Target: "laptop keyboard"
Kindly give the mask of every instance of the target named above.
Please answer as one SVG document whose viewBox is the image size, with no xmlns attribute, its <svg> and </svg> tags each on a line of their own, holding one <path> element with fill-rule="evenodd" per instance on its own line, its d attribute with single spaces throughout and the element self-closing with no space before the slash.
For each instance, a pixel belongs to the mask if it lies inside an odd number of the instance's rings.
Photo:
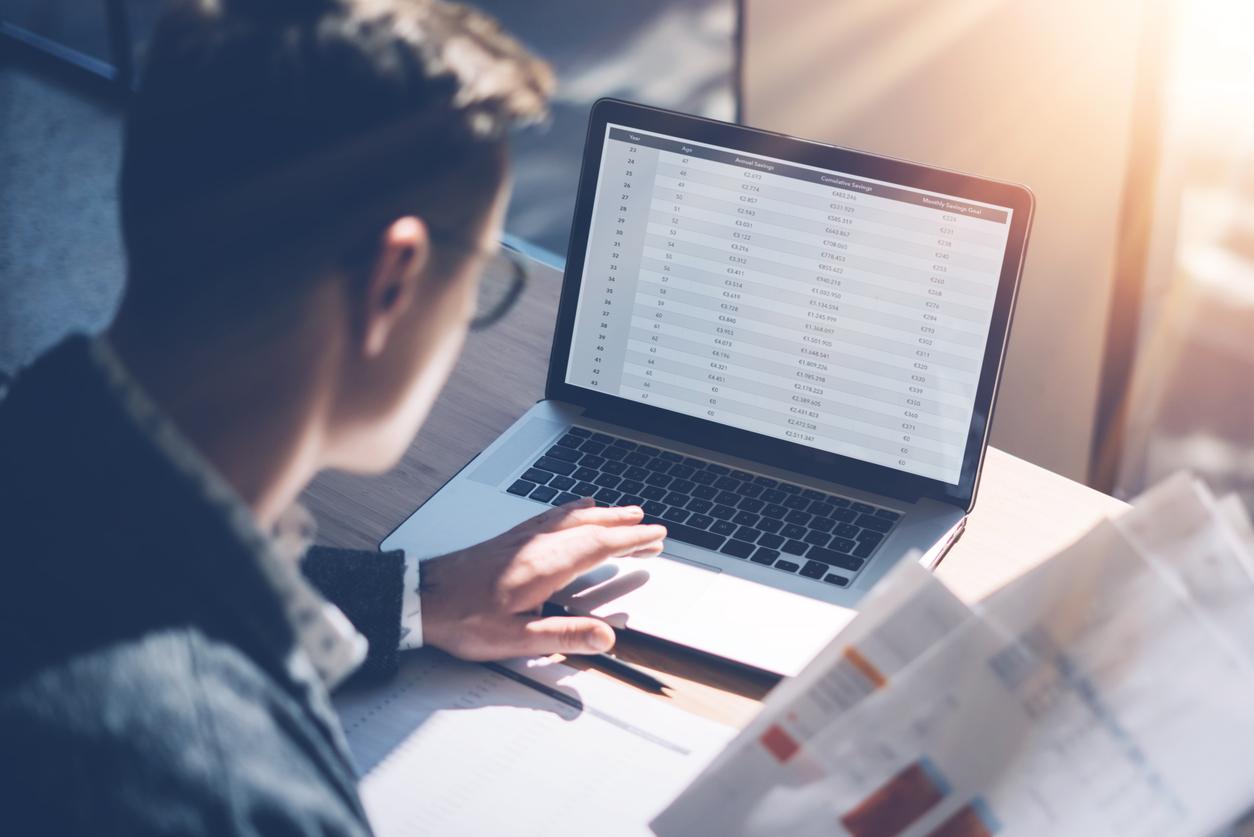
<svg viewBox="0 0 1254 837">
<path fill-rule="evenodd" d="M 603 506 L 642 506 L 645 522 L 667 525 L 669 538 L 840 587 L 847 586 L 900 519 L 898 512 L 811 489 L 579 427 L 574 427 L 505 490 L 511 494 L 556 506 L 590 495 Z"/>
</svg>

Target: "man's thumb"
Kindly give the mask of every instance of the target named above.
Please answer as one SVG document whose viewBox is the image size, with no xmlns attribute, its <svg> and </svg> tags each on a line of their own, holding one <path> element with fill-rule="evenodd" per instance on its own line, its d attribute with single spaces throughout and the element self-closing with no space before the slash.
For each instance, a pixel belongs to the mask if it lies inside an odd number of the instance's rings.
<svg viewBox="0 0 1254 837">
<path fill-rule="evenodd" d="M 569 654 L 591 654 L 605 652 L 614 646 L 616 638 L 613 629 L 602 621 L 587 617 L 554 616 L 533 621 L 528 624 L 526 630 L 530 636 L 534 654 L 564 653 Z"/>
</svg>

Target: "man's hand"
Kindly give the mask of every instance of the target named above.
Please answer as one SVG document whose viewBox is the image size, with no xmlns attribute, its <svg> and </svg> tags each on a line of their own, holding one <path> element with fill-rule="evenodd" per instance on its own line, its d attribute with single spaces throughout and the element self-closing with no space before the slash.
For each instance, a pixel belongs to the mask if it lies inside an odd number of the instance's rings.
<svg viewBox="0 0 1254 837">
<path fill-rule="evenodd" d="M 616 641 L 612 628 L 597 619 L 582 617 L 540 617 L 540 608 L 549 597 L 583 573 L 611 557 L 648 557 L 661 552 L 666 527 L 637 525 L 644 515 L 639 507 L 595 507 L 589 498 L 549 510 L 486 542 L 446 556 L 424 561 L 421 568 L 423 637 L 425 644 L 433 645 L 465 659 L 483 660 L 556 653 L 596 653 L 608 650 Z"/>
</svg>

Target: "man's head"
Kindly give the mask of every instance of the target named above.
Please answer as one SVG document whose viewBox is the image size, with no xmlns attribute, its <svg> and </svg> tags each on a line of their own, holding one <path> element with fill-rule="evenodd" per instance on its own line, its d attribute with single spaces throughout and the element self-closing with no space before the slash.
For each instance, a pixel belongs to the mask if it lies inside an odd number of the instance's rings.
<svg viewBox="0 0 1254 837">
<path fill-rule="evenodd" d="M 500 229 L 508 194 L 507 133 L 512 126 L 542 118 L 554 83 L 549 69 L 477 11 L 438 0 L 172 0 L 155 30 L 140 92 L 128 124 L 121 188 L 123 226 L 130 264 L 127 291 L 110 336 L 182 428 L 226 472 L 231 456 L 258 456 L 300 432 L 302 441 L 284 455 L 296 480 L 328 464 L 358 470 L 386 469 L 401 455 L 454 363 L 473 310 L 477 277 Z M 253 438 L 250 452 L 237 439 L 270 422 L 272 439 Z M 262 475 L 233 480 L 246 496 L 249 484 L 270 479 Z"/>
</svg>

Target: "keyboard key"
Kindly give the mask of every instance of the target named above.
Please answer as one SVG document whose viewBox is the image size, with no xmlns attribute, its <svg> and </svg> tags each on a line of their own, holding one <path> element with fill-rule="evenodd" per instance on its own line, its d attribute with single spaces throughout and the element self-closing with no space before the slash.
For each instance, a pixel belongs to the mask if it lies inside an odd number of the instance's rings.
<svg viewBox="0 0 1254 837">
<path fill-rule="evenodd" d="M 522 475 L 522 479 L 528 481 L 539 484 L 546 484 L 550 478 L 554 476 L 552 473 L 535 468 L 530 468 Z"/>
<path fill-rule="evenodd" d="M 842 522 L 853 522 L 859 515 L 851 509 L 845 508 L 837 508 L 831 513 L 830 517 L 835 520 Z"/>
<path fill-rule="evenodd" d="M 637 480 L 629 479 L 624 479 L 624 481 L 617 486 L 622 491 L 634 494 L 638 493 L 645 487 L 643 483 Z"/>
<path fill-rule="evenodd" d="M 596 479 L 599 473 L 594 469 L 584 467 L 580 467 L 571 474 L 570 475 L 577 480 L 582 481 L 589 482 Z"/>
<path fill-rule="evenodd" d="M 880 533 L 867 530 L 861 530 L 856 536 L 856 540 L 860 543 L 866 543 L 868 542 L 876 544 L 883 540 L 884 535 Z"/>
<path fill-rule="evenodd" d="M 723 553 L 731 555 L 738 558 L 747 558 L 754 552 L 755 548 L 752 544 L 742 541 L 733 540 L 728 541 L 719 551 Z"/>
<path fill-rule="evenodd" d="M 727 520 L 733 517 L 736 513 L 734 508 L 724 505 L 716 505 L 708 512 L 711 516 L 721 520 Z"/>
<path fill-rule="evenodd" d="M 550 504 L 554 506 L 559 506 L 581 499 L 579 495 L 574 494 L 567 492 L 563 492 L 551 501 Z"/>
<path fill-rule="evenodd" d="M 744 483 L 736 490 L 739 495 L 750 497 L 755 497 L 762 492 L 763 489 L 759 486 L 749 483 Z"/>
<path fill-rule="evenodd" d="M 646 465 L 650 461 L 650 457 L 637 451 L 626 455 L 623 460 L 626 463 L 630 466 L 635 466 L 637 467 Z"/>
<path fill-rule="evenodd" d="M 787 508 L 795 510 L 802 510 L 806 508 L 810 505 L 810 501 L 798 495 L 794 495 L 785 500 L 783 504 Z"/>
<path fill-rule="evenodd" d="M 623 460 L 627 454 L 627 451 L 614 447 L 609 447 L 601 455 L 608 460 L 616 462 Z"/>
<path fill-rule="evenodd" d="M 625 494 L 620 498 L 619 505 L 624 506 L 641 506 L 645 501 L 643 497 L 635 495 Z"/>
<path fill-rule="evenodd" d="M 667 538 L 712 550 L 716 550 L 724 543 L 724 538 L 715 534 L 681 524 L 669 523 L 659 518 L 646 516 L 642 522 L 646 524 L 661 524 L 666 526 L 668 531 Z"/>
<path fill-rule="evenodd" d="M 656 456 L 661 452 L 660 449 L 654 447 L 643 445 L 638 445 L 635 452 L 651 457 Z"/>
<path fill-rule="evenodd" d="M 850 507 L 853 511 L 861 513 L 872 513 L 875 511 L 875 507 L 861 502 L 851 502 Z"/>
<path fill-rule="evenodd" d="M 687 520 L 687 525 L 700 529 L 706 529 L 714 522 L 713 518 L 703 514 L 694 514 Z"/>
<path fill-rule="evenodd" d="M 579 462 L 580 465 L 588 468 L 599 469 L 608 462 L 603 457 L 591 454 L 586 454 Z"/>
<path fill-rule="evenodd" d="M 697 498 L 693 498 L 684 506 L 689 510 L 698 513 L 703 514 L 709 511 L 713 504 L 709 500 Z"/>
<path fill-rule="evenodd" d="M 878 545 L 878 543 L 864 542 L 859 543 L 857 547 L 853 551 L 853 555 L 857 558 L 865 559 L 870 557 L 870 556 Z"/>
<path fill-rule="evenodd" d="M 773 549 L 777 549 L 785 543 L 785 539 L 775 534 L 765 533 L 760 535 L 757 543 L 761 546 Z"/>
<path fill-rule="evenodd" d="M 681 454 L 665 451 L 658 454 L 661 458 L 673 463 L 681 463 L 684 458 Z"/>
<path fill-rule="evenodd" d="M 539 486 L 530 495 L 531 499 L 546 503 L 549 502 L 561 492 L 548 486 Z"/>
<path fill-rule="evenodd" d="M 702 460 L 694 458 L 686 458 L 682 461 L 685 466 L 693 468 L 695 470 L 701 470 L 705 468 L 707 463 Z"/>
<path fill-rule="evenodd" d="M 754 478 L 754 474 L 744 471 L 732 469 L 730 476 L 734 479 L 745 481 L 750 481 Z"/>
<path fill-rule="evenodd" d="M 593 433 L 592 440 L 598 443 L 605 445 L 611 444 L 615 441 L 614 437 L 601 433 Z"/>
<path fill-rule="evenodd" d="M 759 512 L 765 504 L 760 500 L 746 497 L 737 504 L 737 508 L 745 511 L 754 512 Z"/>
<path fill-rule="evenodd" d="M 637 447 L 636 443 L 623 439 L 616 439 L 613 444 L 617 448 L 623 449 L 628 451 L 635 450 Z"/>
<path fill-rule="evenodd" d="M 590 482 L 579 482 L 575 487 L 571 489 L 571 493 L 581 496 L 591 496 L 599 490 L 595 484 Z"/>
<path fill-rule="evenodd" d="M 798 540 L 788 540 L 781 548 L 783 552 L 795 555 L 803 555 L 811 546 Z"/>
<path fill-rule="evenodd" d="M 661 500 L 668 505 L 684 507 L 690 499 L 685 493 L 671 491 Z"/>
<path fill-rule="evenodd" d="M 568 476 L 555 476 L 550 480 L 549 485 L 562 491 L 567 491 L 579 482 Z"/>
<path fill-rule="evenodd" d="M 863 561 L 859 558 L 820 547 L 811 547 L 806 557 L 812 560 L 819 561 L 837 567 L 851 571 L 856 571 L 861 568 Z"/>
<path fill-rule="evenodd" d="M 805 510 L 814 515 L 822 517 L 827 517 L 831 514 L 835 507 L 826 503 L 816 503 L 818 502 L 812 504 Z"/>
<path fill-rule="evenodd" d="M 557 445 L 577 449 L 582 444 L 584 440 L 578 436 L 569 433 L 565 436 L 557 441 Z"/>
<path fill-rule="evenodd" d="M 702 486 L 710 486 L 720 477 L 712 471 L 706 470 L 704 471 L 699 471 L 693 474 L 692 479 L 694 482 Z"/>
<path fill-rule="evenodd" d="M 758 548 L 750 560 L 768 566 L 774 564 L 779 557 L 779 552 L 774 550 L 768 549 Z"/>
<path fill-rule="evenodd" d="M 848 553 L 852 552 L 856 545 L 856 542 L 848 539 L 836 537 L 831 540 L 826 546 L 827 548 L 837 552 Z"/>
<path fill-rule="evenodd" d="M 812 489 L 803 489 L 800 496 L 812 501 L 825 501 L 827 495 Z"/>
<path fill-rule="evenodd" d="M 757 540 L 761 533 L 757 530 L 749 526 L 742 526 L 734 532 L 732 537 L 738 540 L 752 543 Z"/>
<path fill-rule="evenodd" d="M 609 488 L 603 488 L 594 495 L 593 495 L 596 500 L 603 502 L 609 505 L 615 505 L 621 497 L 621 492 L 613 490 Z"/>
<path fill-rule="evenodd" d="M 601 453 L 605 449 L 606 445 L 598 441 L 586 441 L 580 446 L 579 450 L 582 452 L 596 455 Z"/>
<path fill-rule="evenodd" d="M 527 496 L 531 491 L 537 487 L 536 483 L 527 481 L 523 479 L 519 479 L 512 484 L 507 490 L 508 493 L 520 496 Z"/>
<path fill-rule="evenodd" d="M 694 472 L 692 468 L 682 464 L 674 464 L 668 472 L 668 473 L 677 479 L 681 479 L 686 480 L 690 478 Z"/>
<path fill-rule="evenodd" d="M 831 538 L 831 536 L 821 532 L 816 531 L 812 531 L 807 534 L 803 540 L 807 543 L 818 546 L 825 546 Z"/>
<path fill-rule="evenodd" d="M 655 501 L 647 501 L 641 506 L 646 515 L 655 516 L 661 516 L 666 513 L 667 507 L 662 503 Z"/>
<path fill-rule="evenodd" d="M 726 520 L 717 520 L 708 528 L 713 532 L 720 535 L 730 535 L 738 529 L 737 525 Z"/>
<path fill-rule="evenodd" d="M 626 471 L 628 466 L 624 463 L 620 462 L 609 461 L 602 466 L 601 470 L 606 473 L 617 475 L 621 475 Z"/>
<path fill-rule="evenodd" d="M 786 515 L 787 511 L 785 507 L 775 504 L 771 504 L 764 507 L 761 512 L 764 516 L 777 519 L 781 519 Z"/>
<path fill-rule="evenodd" d="M 662 500 L 668 492 L 663 488 L 655 486 L 646 486 L 638 492 L 647 499 L 654 500 Z"/>
<path fill-rule="evenodd" d="M 650 460 L 644 467 L 652 472 L 665 473 L 672 467 L 671 463 L 659 457 Z"/>
<path fill-rule="evenodd" d="M 848 579 L 844 577 L 834 574 L 829 574 L 823 578 L 823 581 L 842 587 L 848 586 Z"/>
<path fill-rule="evenodd" d="M 741 482 L 730 477 L 720 477 L 714 484 L 715 487 L 721 490 L 730 492 L 739 487 L 740 483 Z"/>
<path fill-rule="evenodd" d="M 795 572 L 799 569 L 800 565 L 791 561 L 783 560 L 778 560 L 773 566 L 778 569 L 788 572 Z"/>
<path fill-rule="evenodd" d="M 669 523 L 683 523 L 688 519 L 691 513 L 683 509 L 677 508 L 671 508 L 663 515 L 663 519 Z"/>
<path fill-rule="evenodd" d="M 773 489 L 778 485 L 778 481 L 764 476 L 758 476 L 753 479 L 754 484 L 758 485 L 764 488 Z"/>
<path fill-rule="evenodd" d="M 777 504 L 783 501 L 788 495 L 776 489 L 766 489 L 759 497 L 765 502 L 773 504 Z"/>
<path fill-rule="evenodd" d="M 540 458 L 534 463 L 534 467 L 547 471 L 568 476 L 572 474 L 577 468 L 574 464 L 545 456 Z"/>
<path fill-rule="evenodd" d="M 662 487 L 666 487 L 672 482 L 673 478 L 666 474 L 658 473 L 652 473 L 645 481 L 647 485 Z"/>
<path fill-rule="evenodd" d="M 697 485 L 690 493 L 694 496 L 703 499 L 712 500 L 719 494 L 719 490 L 707 485 Z"/>
<path fill-rule="evenodd" d="M 644 482 L 652 473 L 644 468 L 637 466 L 628 467 L 624 474 L 627 479 Z"/>
<path fill-rule="evenodd" d="M 837 507 L 846 508 L 850 506 L 851 502 L 847 499 L 834 496 L 829 496 L 826 502 L 829 504 Z"/>
<path fill-rule="evenodd" d="M 811 529 L 822 532 L 831 532 L 833 527 L 837 525 L 834 521 L 829 518 L 815 517 L 808 524 Z M 849 524 L 840 524 L 844 526 Z"/>
<path fill-rule="evenodd" d="M 569 434 L 584 438 L 590 438 L 592 435 L 592 431 L 578 427 L 572 427 L 568 430 Z"/>
<path fill-rule="evenodd" d="M 757 528 L 763 531 L 773 533 L 779 532 L 783 525 L 782 521 L 776 519 L 762 518 L 755 524 Z"/>
<path fill-rule="evenodd" d="M 840 523 L 835 527 L 834 534 L 843 538 L 855 538 L 861 530 L 857 527 L 848 523 Z"/>
<path fill-rule="evenodd" d="M 790 484 L 782 483 L 778 486 L 778 490 L 793 495 L 799 494 L 802 490 L 800 487 Z"/>
<path fill-rule="evenodd" d="M 547 451 L 546 456 L 560 460 L 573 463 L 577 462 L 582 458 L 582 454 L 576 450 L 559 446 L 554 446 Z"/>
<path fill-rule="evenodd" d="M 602 474 L 593 482 L 597 485 L 607 488 L 614 488 L 621 482 L 621 478 L 610 474 Z"/>
<path fill-rule="evenodd" d="M 779 533 L 790 539 L 798 539 L 804 537 L 808 530 L 803 527 L 795 524 L 786 524 Z"/>
<path fill-rule="evenodd" d="M 889 531 L 893 525 L 893 521 L 867 514 L 861 514 L 856 521 L 857 525 L 870 530 L 883 533 Z"/>
<path fill-rule="evenodd" d="M 803 526 L 809 522 L 812 516 L 805 512 L 793 510 L 787 513 L 784 519 L 787 522 Z"/>
<path fill-rule="evenodd" d="M 733 522 L 743 526 L 752 526 L 757 523 L 759 519 L 759 515 L 744 511 L 741 511 L 732 518 Z"/>
<path fill-rule="evenodd" d="M 727 475 L 730 473 L 730 469 L 724 466 L 711 463 L 706 464 L 706 470 L 718 475 Z"/>
<path fill-rule="evenodd" d="M 674 482 L 670 485 L 671 490 L 687 494 L 691 493 L 697 486 L 692 481 L 680 478 L 676 478 Z M 668 476 L 677 476 L 673 472 Z"/>
<path fill-rule="evenodd" d="M 822 579 L 826 574 L 829 566 L 823 563 L 810 560 L 800 570 L 801 575 L 809 578 L 818 579 Z"/>
</svg>

